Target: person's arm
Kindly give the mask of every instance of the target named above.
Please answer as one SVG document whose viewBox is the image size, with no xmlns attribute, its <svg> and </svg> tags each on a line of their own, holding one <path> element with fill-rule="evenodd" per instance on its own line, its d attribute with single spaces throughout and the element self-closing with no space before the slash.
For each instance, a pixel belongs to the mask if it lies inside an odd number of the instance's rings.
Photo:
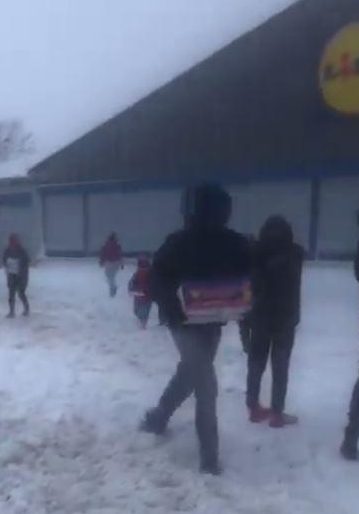
<svg viewBox="0 0 359 514">
<path fill-rule="evenodd" d="M 27 251 L 23 248 L 23 256 L 24 266 L 28 269 L 30 265 L 31 260 L 29 255 Z"/>
<path fill-rule="evenodd" d="M 135 290 L 136 272 L 131 278 L 128 285 L 128 289 L 129 293 L 133 293 Z"/>
<path fill-rule="evenodd" d="M 20 266 L 20 276 L 22 277 L 26 284 L 27 284 L 29 275 L 30 259 L 29 255 L 25 249 L 21 247 L 20 260 L 19 258 Z"/>
<path fill-rule="evenodd" d="M 150 291 L 152 299 L 157 303 L 169 322 L 173 323 L 182 322 L 184 318 L 177 295 L 177 291 L 181 275 L 181 260 L 183 256 L 181 252 L 181 235 L 178 233 L 168 237 L 165 242 L 155 254 L 152 265 L 150 277 Z"/>
<path fill-rule="evenodd" d="M 178 243 L 179 239 L 179 234 L 169 235 L 163 244 L 154 255 L 152 266 L 152 271 L 153 281 L 160 286 L 169 282 L 173 283 L 177 278 L 179 271 L 180 264 L 179 264 L 181 257 L 178 252 L 179 247 Z"/>
<path fill-rule="evenodd" d="M 238 274 L 239 274 L 245 277 L 252 277 L 254 266 L 254 262 L 255 248 L 253 242 L 250 243 L 248 239 L 240 235 L 236 235 L 237 240 L 236 243 L 236 260 L 238 268 Z"/>
</svg>

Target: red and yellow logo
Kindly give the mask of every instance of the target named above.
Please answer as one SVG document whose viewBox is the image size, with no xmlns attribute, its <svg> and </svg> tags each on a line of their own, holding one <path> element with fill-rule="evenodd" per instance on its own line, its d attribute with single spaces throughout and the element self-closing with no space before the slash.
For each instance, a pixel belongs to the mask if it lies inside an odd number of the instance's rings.
<svg viewBox="0 0 359 514">
<path fill-rule="evenodd" d="M 329 106 L 338 111 L 347 114 L 359 114 L 359 23 L 352 23 L 339 32 L 331 41 L 326 48 L 320 67 L 320 84 L 325 101 Z"/>
</svg>

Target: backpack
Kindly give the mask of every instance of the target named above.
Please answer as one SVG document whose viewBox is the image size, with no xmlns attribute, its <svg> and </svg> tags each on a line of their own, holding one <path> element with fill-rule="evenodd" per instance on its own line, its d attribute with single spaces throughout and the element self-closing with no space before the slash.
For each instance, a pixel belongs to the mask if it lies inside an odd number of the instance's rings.
<svg viewBox="0 0 359 514">
<path fill-rule="evenodd" d="M 226 280 L 194 280 L 183 283 L 179 289 L 178 294 L 183 311 L 187 319 L 186 324 L 200 324 L 217 323 L 224 324 L 230 321 L 238 321 L 244 317 L 251 309 L 252 305 L 252 293 L 251 282 L 247 277 L 242 279 Z"/>
</svg>

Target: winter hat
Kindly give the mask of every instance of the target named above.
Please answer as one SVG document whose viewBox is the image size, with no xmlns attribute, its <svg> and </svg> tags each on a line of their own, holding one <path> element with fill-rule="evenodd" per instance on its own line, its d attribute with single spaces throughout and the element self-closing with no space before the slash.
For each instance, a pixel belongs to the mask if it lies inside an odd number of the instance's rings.
<svg viewBox="0 0 359 514">
<path fill-rule="evenodd" d="M 138 264 L 138 268 L 144 269 L 148 269 L 150 266 L 150 261 L 148 257 L 144 256 L 140 256 L 138 259 L 137 264 Z"/>
<path fill-rule="evenodd" d="M 265 222 L 260 231 L 259 238 L 260 243 L 267 247 L 276 248 L 281 248 L 289 246 L 293 243 L 293 233 L 292 228 L 288 221 L 284 217 L 280 215 L 276 215 L 268 218 Z"/>
<path fill-rule="evenodd" d="M 16 247 L 20 245 L 20 243 L 18 235 L 14 233 L 11 233 L 9 237 L 9 245 L 12 247 Z"/>
<path fill-rule="evenodd" d="M 218 185 L 212 184 L 205 184 L 198 186 L 192 191 L 191 200 L 187 204 L 187 220 L 190 225 L 201 227 L 222 227 L 226 225 L 231 215 L 232 203 L 230 195 L 222 188 Z"/>
<path fill-rule="evenodd" d="M 112 232 L 109 236 L 109 240 L 115 242 L 119 241 L 118 240 L 118 237 L 116 233 L 114 232 Z"/>
</svg>

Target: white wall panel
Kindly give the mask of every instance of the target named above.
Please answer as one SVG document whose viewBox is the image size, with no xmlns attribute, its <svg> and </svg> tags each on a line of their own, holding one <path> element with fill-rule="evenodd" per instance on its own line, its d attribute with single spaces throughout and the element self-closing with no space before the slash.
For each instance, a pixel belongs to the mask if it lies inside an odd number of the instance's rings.
<svg viewBox="0 0 359 514">
<path fill-rule="evenodd" d="M 282 215 L 292 224 L 296 241 L 308 249 L 309 245 L 310 218 L 311 187 L 310 182 L 293 182 L 277 183 L 273 182 L 247 185 L 229 190 L 233 197 L 233 218 L 231 224 L 233 227 L 242 232 L 258 235 L 258 231 L 268 216 L 278 214 Z"/>
<path fill-rule="evenodd" d="M 227 188 L 232 198 L 232 214 L 230 222 L 230 227 L 244 234 L 252 234 L 253 232 L 251 218 L 251 191 L 250 186 L 241 186 L 237 187 Z"/>
<path fill-rule="evenodd" d="M 83 200 L 81 195 L 49 195 L 45 197 L 44 215 L 45 229 L 45 240 L 46 250 L 52 252 L 82 252 L 84 248 L 83 240 L 84 236 Z"/>
<path fill-rule="evenodd" d="M 33 254 L 34 248 L 34 243 L 33 236 L 35 219 L 32 205 L 26 206 L 22 206 L 0 205 L 0 248 L 1 254 L 7 244 L 8 238 L 10 233 L 15 233 L 19 235 L 25 247 L 31 255 Z"/>
<path fill-rule="evenodd" d="M 319 225 L 319 254 L 326 256 L 340 257 L 354 253 L 358 239 L 357 216 L 359 209 L 359 178 L 343 178 L 323 181 L 321 189 L 320 224 Z"/>
<path fill-rule="evenodd" d="M 118 234 L 125 252 L 134 252 L 144 250 L 154 251 L 163 241 L 167 234 L 179 228 L 182 224 L 180 212 L 180 191 L 154 191 L 102 194 L 90 194 L 88 200 L 89 224 L 89 248 L 91 252 L 97 252 L 110 232 L 115 230 Z"/>
</svg>

